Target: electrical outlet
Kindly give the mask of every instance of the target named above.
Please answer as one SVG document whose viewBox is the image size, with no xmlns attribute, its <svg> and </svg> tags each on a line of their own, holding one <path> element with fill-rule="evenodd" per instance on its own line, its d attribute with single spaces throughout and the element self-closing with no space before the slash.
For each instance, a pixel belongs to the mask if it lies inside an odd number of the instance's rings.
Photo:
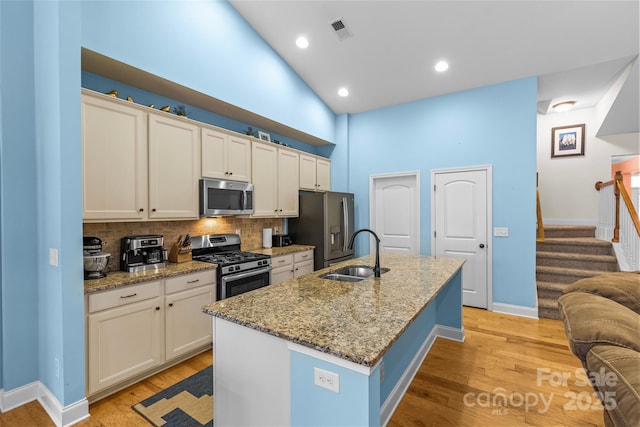
<svg viewBox="0 0 640 427">
<path fill-rule="evenodd" d="M 319 368 L 314 368 L 314 384 L 320 387 L 325 388 L 336 393 L 339 393 L 339 375 Z"/>
<path fill-rule="evenodd" d="M 509 235 L 509 228 L 507 227 L 494 227 L 494 236 L 499 237 L 508 237 Z"/>
</svg>

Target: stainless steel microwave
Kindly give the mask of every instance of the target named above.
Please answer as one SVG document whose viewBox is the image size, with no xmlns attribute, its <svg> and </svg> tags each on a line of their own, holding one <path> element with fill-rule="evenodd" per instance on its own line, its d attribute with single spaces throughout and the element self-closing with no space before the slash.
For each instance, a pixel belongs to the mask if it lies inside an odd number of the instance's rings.
<svg viewBox="0 0 640 427">
<path fill-rule="evenodd" d="M 252 214 L 254 211 L 253 184 L 245 182 L 207 178 L 199 180 L 200 208 L 200 217 L 209 217 L 225 215 L 233 215 Z"/>
</svg>

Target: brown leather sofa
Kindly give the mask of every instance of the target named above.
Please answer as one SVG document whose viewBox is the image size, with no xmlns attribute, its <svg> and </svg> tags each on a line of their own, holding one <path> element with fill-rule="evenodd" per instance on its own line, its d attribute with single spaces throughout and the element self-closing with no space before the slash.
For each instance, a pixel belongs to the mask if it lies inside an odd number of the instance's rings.
<svg viewBox="0 0 640 427">
<path fill-rule="evenodd" d="M 580 359 L 596 393 L 600 399 L 604 408 L 604 422 L 606 426 L 640 426 L 640 272 L 617 272 L 579 280 L 565 289 L 558 302 L 566 333 L 572 352 Z"/>
</svg>

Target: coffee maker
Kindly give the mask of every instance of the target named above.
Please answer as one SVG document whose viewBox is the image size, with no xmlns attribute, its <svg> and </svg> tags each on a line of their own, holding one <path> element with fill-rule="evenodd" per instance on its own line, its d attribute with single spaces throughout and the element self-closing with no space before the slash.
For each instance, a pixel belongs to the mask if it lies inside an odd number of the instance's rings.
<svg viewBox="0 0 640 427">
<path fill-rule="evenodd" d="M 83 255 L 84 279 L 90 280 L 91 279 L 97 279 L 105 277 L 107 268 L 110 258 L 110 253 L 102 252 L 103 241 L 100 238 L 87 236 L 88 237 L 83 237 Z"/>
<path fill-rule="evenodd" d="M 121 238 L 121 247 L 120 270 L 131 273 L 136 272 L 162 268 L 166 266 L 163 245 L 163 235 L 140 235 L 138 236 L 126 236 Z"/>
</svg>

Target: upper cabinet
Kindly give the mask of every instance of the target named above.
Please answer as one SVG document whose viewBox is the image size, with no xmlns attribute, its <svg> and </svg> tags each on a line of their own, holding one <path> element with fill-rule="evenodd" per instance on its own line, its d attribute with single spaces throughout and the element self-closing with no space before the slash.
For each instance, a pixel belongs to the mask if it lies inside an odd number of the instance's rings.
<svg viewBox="0 0 640 427">
<path fill-rule="evenodd" d="M 83 90 L 82 101 L 83 212 L 83 220 L 88 222 L 117 221 L 142 221 L 152 219 L 198 219 L 198 182 L 200 167 L 200 128 L 189 121 L 161 112 L 154 112 L 148 108 Z"/>
<path fill-rule="evenodd" d="M 149 167 L 149 219 L 194 219 L 198 218 L 199 195 L 197 183 L 199 178 L 200 158 L 200 128 L 184 119 L 176 118 L 163 113 L 149 113 L 149 140 L 148 145 Z"/>
<path fill-rule="evenodd" d="M 252 173 L 254 188 L 254 217 L 294 217 L 298 215 L 299 154 L 293 150 L 278 148 L 277 145 L 252 141 Z"/>
<path fill-rule="evenodd" d="M 308 154 L 300 154 L 300 183 L 299 188 L 304 190 L 319 191 L 330 191 L 330 160 L 320 157 Z"/>
<path fill-rule="evenodd" d="M 130 106 L 123 102 L 116 102 L 99 97 L 82 94 L 82 105 L 83 213 L 84 220 L 144 220 L 147 215 L 147 115 L 139 109 Z"/>
<path fill-rule="evenodd" d="M 251 181 L 251 141 L 247 138 L 228 134 L 204 125 L 201 129 L 201 145 L 202 149 L 201 156 L 201 175 L 204 177 L 224 179 L 228 179 L 247 182 Z"/>
</svg>

